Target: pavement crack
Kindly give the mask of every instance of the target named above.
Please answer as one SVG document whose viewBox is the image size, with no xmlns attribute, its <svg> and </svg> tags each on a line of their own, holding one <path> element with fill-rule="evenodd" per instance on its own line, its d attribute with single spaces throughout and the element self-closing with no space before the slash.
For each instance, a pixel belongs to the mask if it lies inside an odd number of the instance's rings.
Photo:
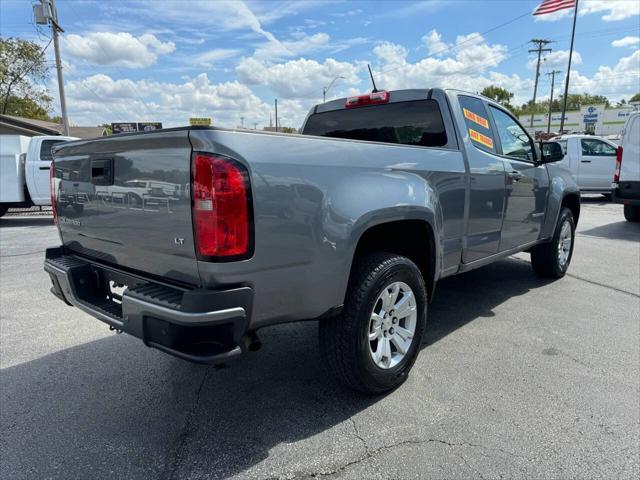
<svg viewBox="0 0 640 480">
<path fill-rule="evenodd" d="M 349 419 L 353 427 L 353 429 L 355 437 L 359 439 L 359 440 L 362 444 L 365 450 L 365 452 L 369 452 L 369 448 L 367 442 L 360 434 L 356 423 L 353 417 L 349 417 Z"/>
<path fill-rule="evenodd" d="M 321 478 L 336 475 L 353 466 L 361 463 L 375 457 L 382 452 L 399 447 L 407 445 L 422 445 L 430 443 L 438 443 L 443 444 L 449 447 L 468 447 L 485 448 L 481 445 L 467 442 L 455 443 L 448 442 L 440 439 L 427 439 L 421 440 L 409 439 L 372 449 L 368 448 L 366 443 L 359 433 L 355 435 L 362 441 L 365 446 L 366 450 L 365 454 L 359 458 L 343 464 L 332 470 L 324 472 L 318 472 L 310 474 L 307 478 Z M 460 454 L 456 452 L 454 454 L 460 458 L 468 468 L 476 473 L 480 478 L 484 480 L 484 478 L 480 472 L 469 464 L 467 460 Z M 510 452 L 504 451 L 500 449 L 495 449 L 506 454 L 518 456 Z M 352 422 L 355 429 L 355 422 Z"/>
<path fill-rule="evenodd" d="M 199 404 L 201 393 L 210 369 L 206 369 L 203 375 L 195 395 L 194 401 L 186 416 L 182 429 L 176 441 L 176 445 L 170 457 L 165 464 L 165 466 L 160 476 L 159 475 L 160 480 L 171 480 L 177 477 L 175 475 L 182 459 L 184 449 L 188 438 L 191 433 L 193 421 Z"/>
<path fill-rule="evenodd" d="M 640 294 L 638 294 L 619 288 L 599 282 L 582 277 L 571 273 L 567 273 L 566 275 L 572 278 L 574 278 L 594 285 L 603 287 L 617 292 L 635 297 L 640 299 Z"/>
<path fill-rule="evenodd" d="M 24 256 L 36 255 L 40 255 L 44 252 L 41 250 L 37 251 L 29 252 L 14 254 L 10 254 L 0 255 L 0 258 L 6 258 Z"/>
</svg>

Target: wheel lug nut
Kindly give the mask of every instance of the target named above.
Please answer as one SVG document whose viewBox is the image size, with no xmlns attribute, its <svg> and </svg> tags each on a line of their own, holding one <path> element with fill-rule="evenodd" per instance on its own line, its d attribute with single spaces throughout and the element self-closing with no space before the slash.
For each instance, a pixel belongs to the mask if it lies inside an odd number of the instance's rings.
<svg viewBox="0 0 640 480">
<path fill-rule="evenodd" d="M 394 333 L 394 329 L 392 328 L 390 328 L 389 333 L 392 334 Z"/>
</svg>

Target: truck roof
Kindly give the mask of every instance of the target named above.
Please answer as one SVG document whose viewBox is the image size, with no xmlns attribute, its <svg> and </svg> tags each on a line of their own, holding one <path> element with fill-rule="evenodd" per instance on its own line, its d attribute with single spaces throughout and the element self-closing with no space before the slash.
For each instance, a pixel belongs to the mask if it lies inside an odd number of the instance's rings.
<svg viewBox="0 0 640 480">
<path fill-rule="evenodd" d="M 445 93 L 450 92 L 462 93 L 469 96 L 480 98 L 487 101 L 495 103 L 494 100 L 475 93 L 456 89 L 431 88 L 429 89 L 411 89 L 389 90 L 379 90 L 382 91 L 388 91 L 390 95 L 389 103 L 423 100 L 434 96 L 435 92 Z M 315 105 L 311 110 L 309 114 L 320 113 L 338 110 L 345 109 L 345 103 L 348 97 L 342 97 L 328 101 L 324 103 Z M 371 92 L 363 92 L 362 95 L 365 95 Z"/>
</svg>

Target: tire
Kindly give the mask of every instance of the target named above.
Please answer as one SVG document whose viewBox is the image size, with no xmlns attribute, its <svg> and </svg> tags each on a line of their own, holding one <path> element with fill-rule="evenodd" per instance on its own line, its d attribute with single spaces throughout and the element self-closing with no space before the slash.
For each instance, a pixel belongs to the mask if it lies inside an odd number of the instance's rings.
<svg viewBox="0 0 640 480">
<path fill-rule="evenodd" d="M 635 205 L 624 205 L 624 216 L 627 221 L 632 222 L 640 222 L 640 206 Z"/>
<path fill-rule="evenodd" d="M 0 217 L 4 216 L 7 212 L 8 211 L 8 207 L 0 206 Z"/>
<path fill-rule="evenodd" d="M 553 237 L 551 241 L 534 247 L 531 252 L 531 260 L 532 266 L 537 275 L 544 278 L 560 278 L 565 275 L 571 261 L 575 240 L 575 225 L 572 213 L 568 208 L 564 207 L 561 211 L 556 226 Z M 567 245 L 565 234 L 566 230 L 563 233 L 563 228 L 569 228 L 569 234 L 570 244 Z M 561 242 L 564 242 L 564 251 L 565 255 L 560 255 Z"/>
<path fill-rule="evenodd" d="M 606 201 L 611 201 L 612 197 L 612 194 L 610 193 L 602 193 L 601 195 L 603 196 Z"/>
<path fill-rule="evenodd" d="M 418 267 L 408 258 L 396 254 L 376 253 L 363 255 L 357 260 L 350 280 L 344 307 L 339 316 L 319 321 L 319 335 L 321 356 L 330 373 L 343 385 L 366 394 L 380 394 L 396 388 L 405 381 L 419 351 L 427 317 L 427 294 L 424 280 Z M 408 305 L 412 313 L 400 318 L 392 317 L 393 308 L 386 309 L 389 313 L 383 318 L 384 297 L 405 314 Z M 371 341 L 370 336 L 377 333 L 380 337 Z M 411 338 L 407 333 L 411 328 L 413 324 L 413 334 Z M 393 301 L 394 286 L 399 288 Z M 403 343 L 404 353 L 397 347 Z M 406 342 L 402 343 L 402 336 L 406 336 Z M 379 363 L 374 360 L 378 353 Z M 382 347 L 387 344 L 388 350 Z"/>
</svg>

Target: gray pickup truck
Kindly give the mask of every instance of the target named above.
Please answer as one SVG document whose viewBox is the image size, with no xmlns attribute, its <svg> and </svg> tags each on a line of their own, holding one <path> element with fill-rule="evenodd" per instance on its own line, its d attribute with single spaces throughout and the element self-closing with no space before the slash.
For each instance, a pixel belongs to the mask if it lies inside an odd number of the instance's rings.
<svg viewBox="0 0 640 480">
<path fill-rule="evenodd" d="M 340 382 L 366 393 L 381 393 L 402 384 L 416 359 L 427 320 L 427 308 L 438 280 L 482 266 L 521 251 L 529 251 L 536 274 L 561 278 L 569 267 L 580 208 L 579 191 L 569 172 L 557 162 L 564 157 L 559 143 L 535 144 L 511 113 L 485 97 L 453 90 L 426 89 L 377 92 L 316 105 L 307 116 L 301 135 L 190 127 L 69 142 L 55 148 L 51 180 L 54 210 L 62 245 L 46 251 L 45 269 L 50 275 L 55 296 L 108 324 L 111 329 L 136 336 L 149 346 L 193 362 L 218 363 L 261 346 L 256 331 L 275 323 L 319 319 L 319 340 L 323 361 Z"/>
</svg>

